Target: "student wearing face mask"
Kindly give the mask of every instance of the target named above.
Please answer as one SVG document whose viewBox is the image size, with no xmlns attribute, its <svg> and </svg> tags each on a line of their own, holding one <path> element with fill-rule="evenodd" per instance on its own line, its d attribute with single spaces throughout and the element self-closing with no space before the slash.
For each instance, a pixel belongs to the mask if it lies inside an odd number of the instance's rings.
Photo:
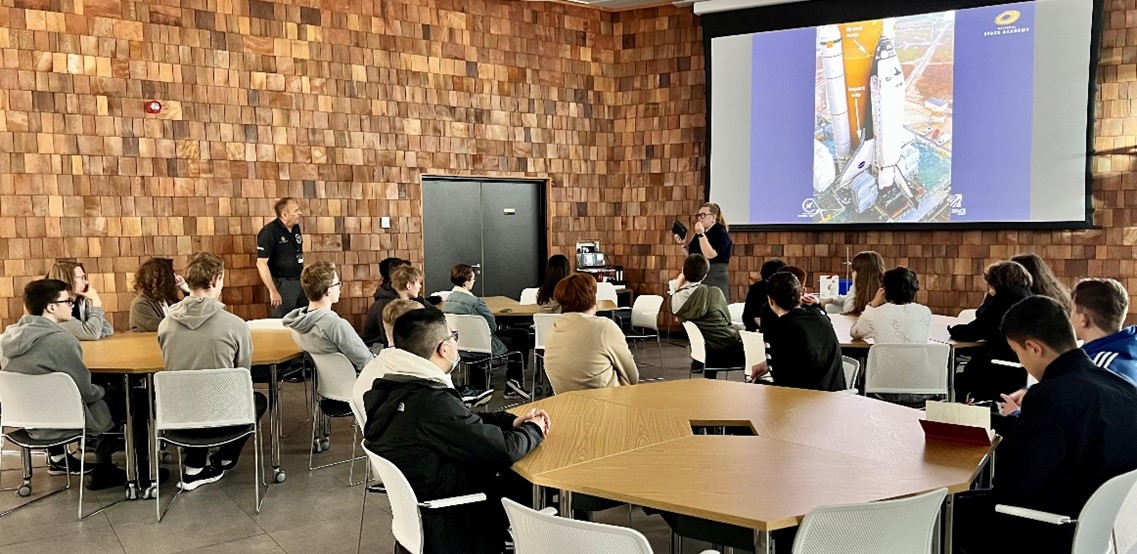
<svg viewBox="0 0 1137 554">
<path fill-rule="evenodd" d="M 518 417 L 506 412 L 471 413 L 455 389 L 450 374 L 460 360 L 456 334 L 447 325 L 444 315 L 436 310 L 412 310 L 395 319 L 392 338 L 398 347 L 384 352 L 389 368 L 363 396 L 366 414 L 365 447 L 389 460 L 403 472 L 420 501 L 484 492 L 489 497 L 488 501 L 421 513 L 426 553 L 458 552 L 479 553 L 501 552 L 507 536 L 507 522 L 500 499 L 504 496 L 522 500 L 531 494 L 531 488 L 508 468 L 540 445 L 550 430 L 550 418 L 544 411 L 532 410 Z"/>
</svg>

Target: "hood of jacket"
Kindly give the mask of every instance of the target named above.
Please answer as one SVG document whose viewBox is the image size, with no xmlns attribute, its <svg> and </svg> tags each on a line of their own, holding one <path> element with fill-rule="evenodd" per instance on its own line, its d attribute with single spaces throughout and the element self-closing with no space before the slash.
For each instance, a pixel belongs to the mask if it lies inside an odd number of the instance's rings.
<svg viewBox="0 0 1137 554">
<path fill-rule="evenodd" d="M 320 326 L 327 323 L 333 323 L 340 317 L 330 310 L 311 310 L 307 307 L 302 307 L 294 310 L 288 313 L 283 317 L 282 322 L 284 326 L 300 333 L 307 333 Z"/>
<path fill-rule="evenodd" d="M 58 333 L 70 335 L 56 323 L 42 316 L 24 315 L 18 322 L 8 327 L 0 338 L 0 349 L 5 357 L 9 359 L 23 355 L 30 351 L 37 343 L 45 337 Z"/>
<path fill-rule="evenodd" d="M 374 300 L 379 300 L 384 298 L 388 299 L 392 299 L 397 298 L 397 294 L 388 284 L 384 283 L 378 287 L 373 296 Z"/>
<path fill-rule="evenodd" d="M 395 348 L 389 348 L 382 351 L 376 362 L 382 364 L 382 375 L 384 379 L 396 376 L 404 378 L 412 378 L 424 380 L 452 389 L 454 386 L 451 375 L 443 372 L 429 360 L 420 357 L 407 351 Z"/>
<path fill-rule="evenodd" d="M 225 310 L 225 305 L 218 300 L 212 298 L 194 297 L 190 296 L 170 307 L 166 316 L 181 325 L 190 329 L 197 329 L 216 314 Z"/>
</svg>

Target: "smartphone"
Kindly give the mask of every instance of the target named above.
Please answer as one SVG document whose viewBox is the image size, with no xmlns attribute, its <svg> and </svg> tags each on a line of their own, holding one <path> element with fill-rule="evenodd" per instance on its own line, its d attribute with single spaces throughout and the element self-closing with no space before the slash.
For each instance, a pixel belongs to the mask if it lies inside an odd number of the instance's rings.
<svg viewBox="0 0 1137 554">
<path fill-rule="evenodd" d="M 673 223 L 672 230 L 673 234 L 677 235 L 682 239 L 686 238 L 688 230 L 677 218 Z"/>
</svg>

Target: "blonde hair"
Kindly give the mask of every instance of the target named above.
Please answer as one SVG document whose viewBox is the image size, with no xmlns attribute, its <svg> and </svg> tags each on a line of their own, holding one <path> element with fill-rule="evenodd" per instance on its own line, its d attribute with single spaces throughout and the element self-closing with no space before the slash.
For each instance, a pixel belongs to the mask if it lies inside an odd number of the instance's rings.
<svg viewBox="0 0 1137 554">
<path fill-rule="evenodd" d="M 397 298 L 389 302 L 382 311 L 382 320 L 383 326 L 388 338 L 388 346 L 395 346 L 393 343 L 393 337 L 394 333 L 393 328 L 396 320 L 403 315 L 409 312 L 420 309 L 426 309 L 423 305 L 417 301 Z"/>
<path fill-rule="evenodd" d="M 729 230 L 729 227 L 726 221 L 718 204 L 716 203 L 707 202 L 701 206 L 710 209 L 712 213 L 716 216 L 716 223 L 722 226 L 725 230 Z"/>
<path fill-rule="evenodd" d="M 222 275 L 224 271 L 224 261 L 218 256 L 208 252 L 200 252 L 190 256 L 185 269 L 185 281 L 190 288 L 196 290 L 207 290 L 213 287 L 213 279 Z"/>
<path fill-rule="evenodd" d="M 424 280 L 422 271 L 408 264 L 398 267 L 391 272 L 391 286 L 396 291 L 404 291 L 408 285 Z"/>
<path fill-rule="evenodd" d="M 334 282 L 336 273 L 336 267 L 333 262 L 325 260 L 321 260 L 305 267 L 301 274 L 301 285 L 307 298 L 311 301 L 317 301 L 324 297 Z"/>
<path fill-rule="evenodd" d="M 79 292 L 75 280 L 74 272 L 75 268 L 81 268 L 86 271 L 82 264 L 71 260 L 58 260 L 49 270 L 44 278 L 60 280 L 69 285 L 70 290 Z"/>
</svg>

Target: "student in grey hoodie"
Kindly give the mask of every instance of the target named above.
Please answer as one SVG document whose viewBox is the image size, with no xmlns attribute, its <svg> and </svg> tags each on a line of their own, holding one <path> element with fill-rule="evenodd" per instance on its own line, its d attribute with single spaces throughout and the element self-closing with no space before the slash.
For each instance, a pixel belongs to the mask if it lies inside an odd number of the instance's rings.
<svg viewBox="0 0 1137 554">
<path fill-rule="evenodd" d="M 101 299 L 96 289 L 90 285 L 84 266 L 75 261 L 57 261 L 44 278 L 60 280 L 68 284 L 73 295 L 72 318 L 60 324 L 65 330 L 80 340 L 98 340 L 113 335 L 113 327 L 106 318 Z"/>
<path fill-rule="evenodd" d="M 23 303 L 27 313 L 15 324 L 8 327 L 0 339 L 0 348 L 8 360 L 3 371 L 32 375 L 43 375 L 56 372 L 67 373 L 75 383 L 85 405 L 85 420 L 88 434 L 98 436 L 108 431 L 114 426 L 114 419 L 104 397 L 107 391 L 92 382 L 91 372 L 84 364 L 79 340 L 63 329 L 63 324 L 71 320 L 73 300 L 68 283 L 54 279 L 44 279 L 29 282 L 24 288 Z M 113 440 L 99 440 L 95 449 L 96 457 L 91 489 L 101 489 L 125 482 L 125 473 L 111 462 L 114 444 Z M 72 474 L 79 474 L 79 461 L 73 457 L 66 461 L 66 449 L 62 446 L 49 449 L 49 474 L 63 475 L 69 467 Z M 33 438 L 44 440 L 62 438 L 70 433 L 43 429 L 27 431 Z"/>
<path fill-rule="evenodd" d="M 283 321 L 284 326 L 294 331 L 294 338 L 303 351 L 316 354 L 331 353 L 341 353 L 351 361 L 357 372 L 375 357 L 349 323 L 331 308 L 341 298 L 342 282 L 337 273 L 335 264 L 329 261 L 319 261 L 304 268 L 300 279 L 302 288 L 309 301 L 308 306 L 295 309 L 284 316 Z"/>
<path fill-rule="evenodd" d="M 167 371 L 182 370 L 229 368 L 242 368 L 251 369 L 252 351 L 251 333 L 246 322 L 225 310 L 225 305 L 219 301 L 224 283 L 224 264 L 220 257 L 210 253 L 202 252 L 191 256 L 185 270 L 185 279 L 190 289 L 190 296 L 170 307 L 158 330 L 158 339 Z M 235 467 L 242 449 L 249 435 L 220 447 L 207 464 L 209 448 L 186 448 L 185 469 L 180 485 L 182 491 L 190 491 L 202 485 L 215 482 L 223 476 L 224 472 Z M 267 409 L 267 399 L 262 393 L 255 393 L 254 398 L 258 420 Z M 224 435 L 224 428 L 201 429 L 203 436 Z"/>
</svg>

